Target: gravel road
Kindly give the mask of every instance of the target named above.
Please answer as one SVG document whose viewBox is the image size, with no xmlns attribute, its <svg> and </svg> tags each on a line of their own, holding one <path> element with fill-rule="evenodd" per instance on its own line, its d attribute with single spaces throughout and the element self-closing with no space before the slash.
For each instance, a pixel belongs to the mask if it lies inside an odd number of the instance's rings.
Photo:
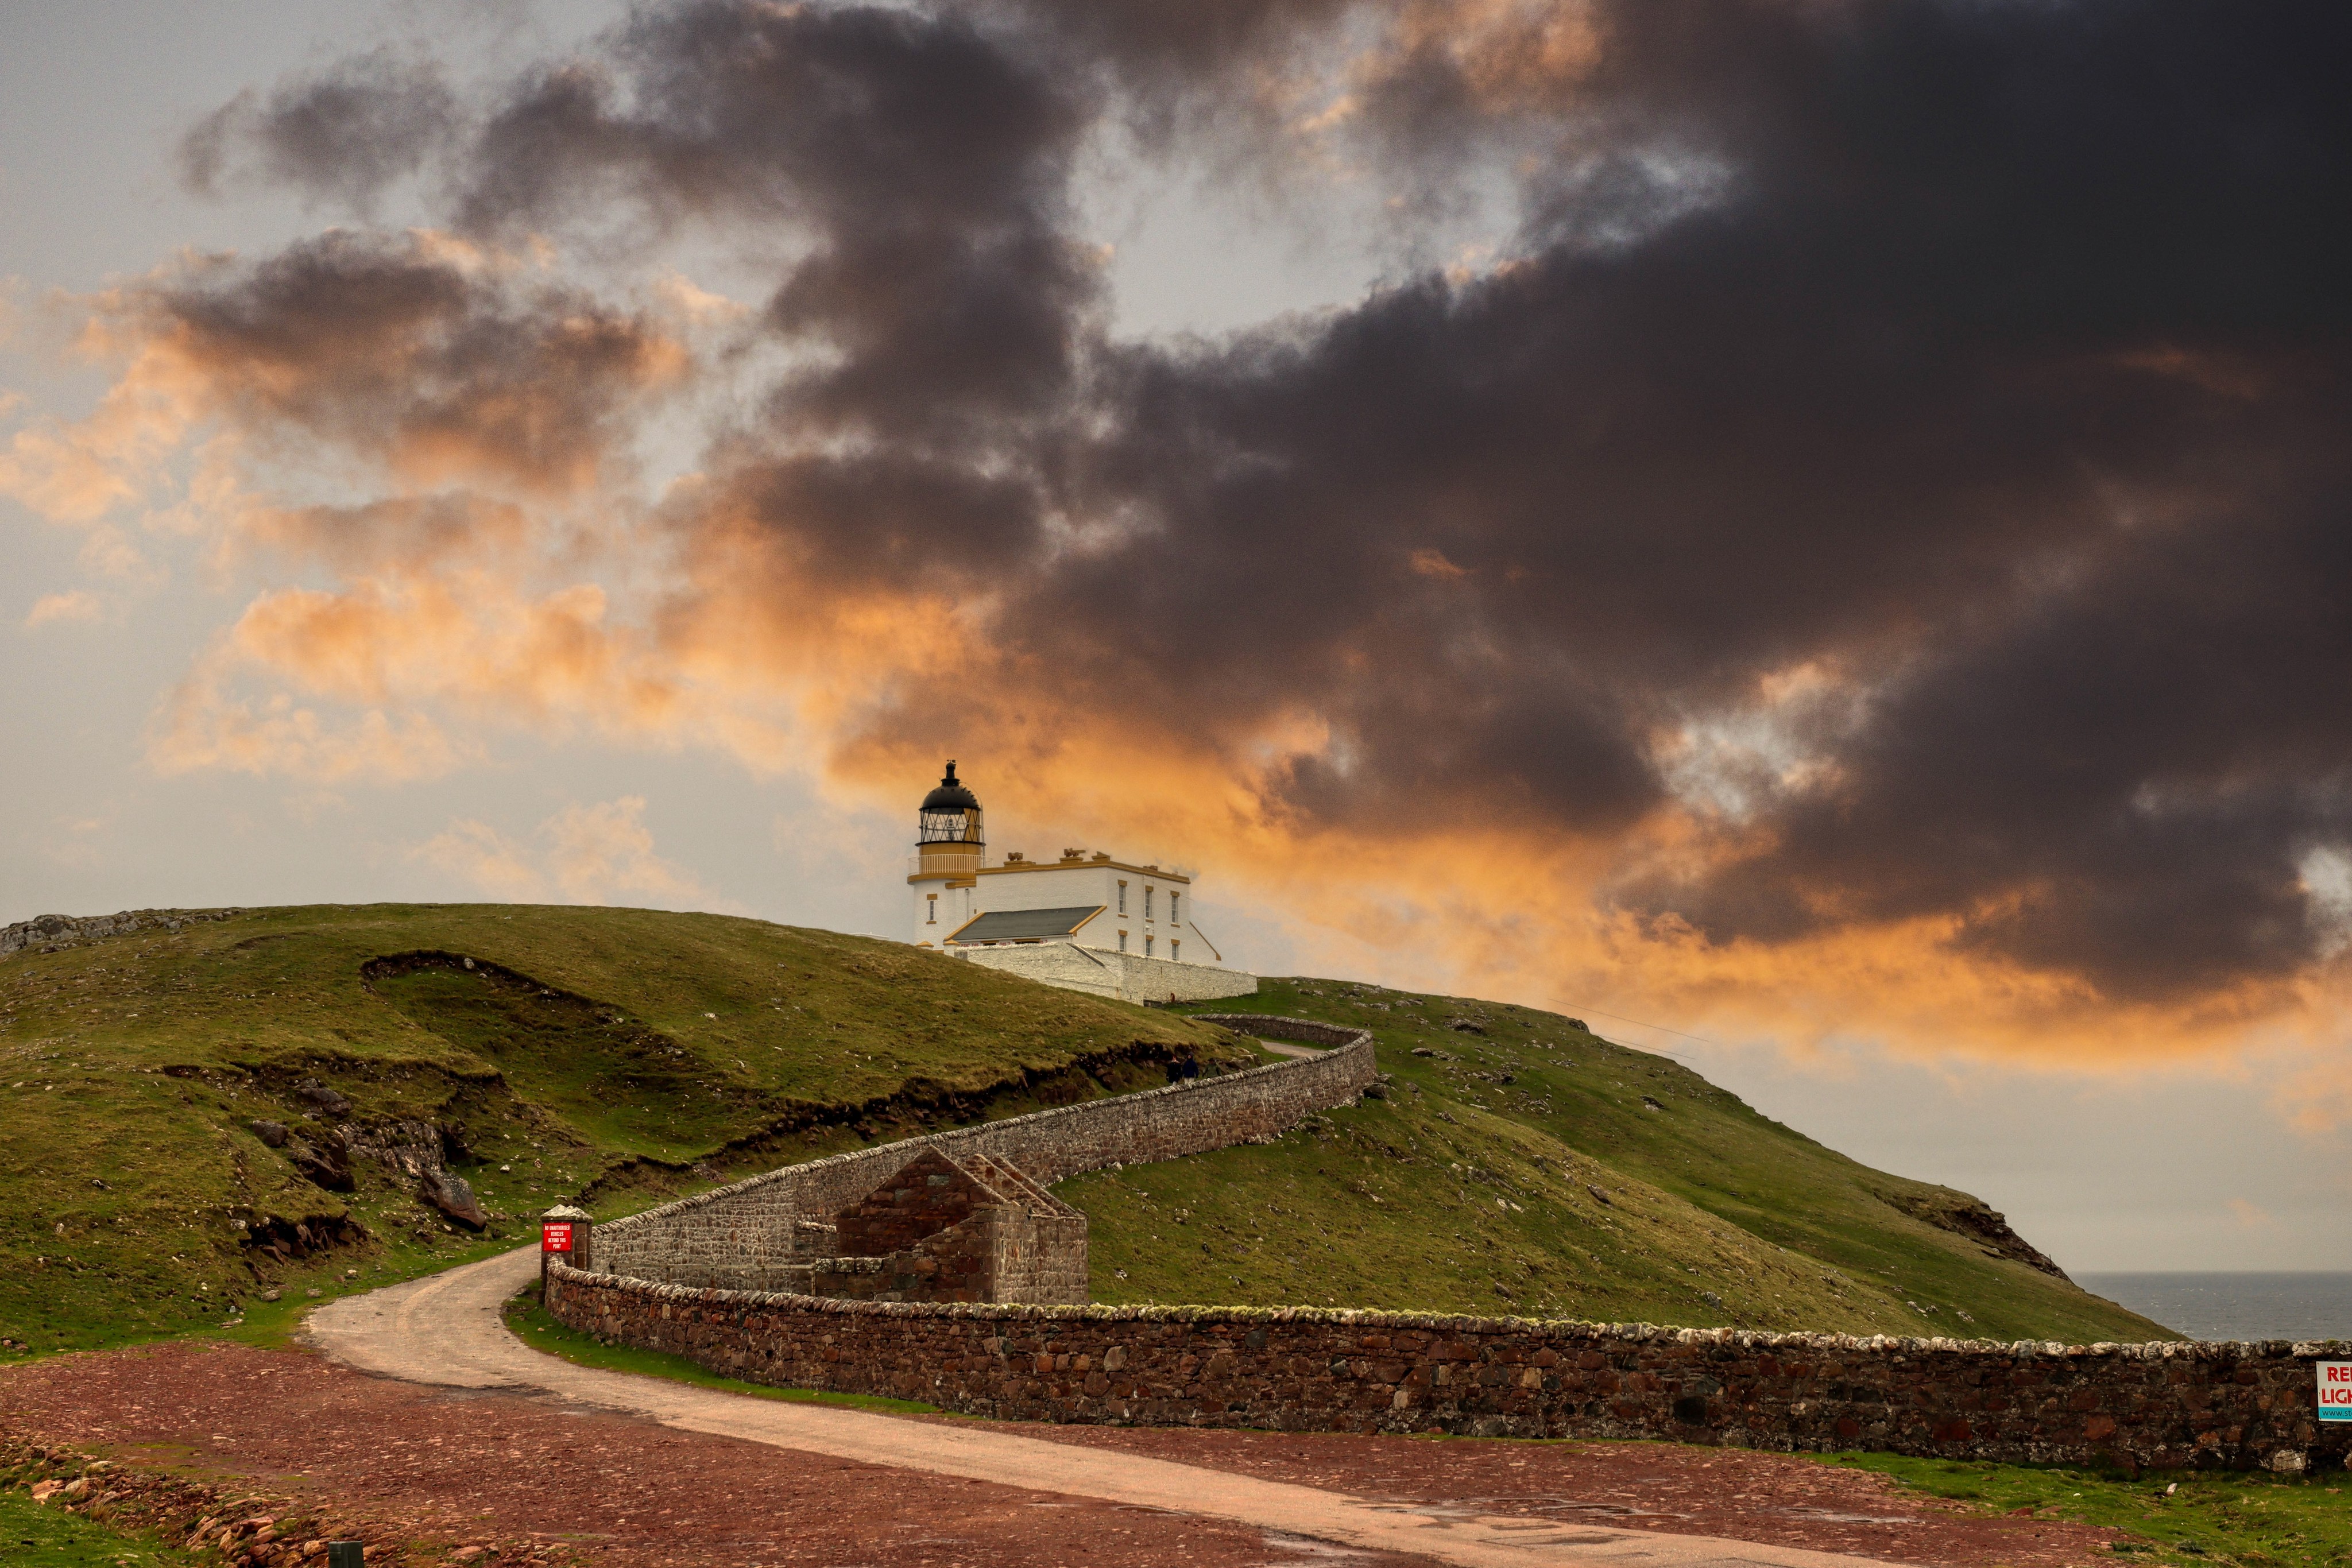
<svg viewBox="0 0 2352 1568">
<path fill-rule="evenodd" d="M 1880 1560 L 1702 1536 L 1631 1531 L 1522 1517 L 1472 1514 L 1442 1505 L 1378 1500 L 1110 1449 L 1081 1448 L 980 1427 L 744 1396 L 653 1378 L 583 1368 L 530 1350 L 504 1329 L 500 1306 L 533 1277 L 539 1266 L 535 1247 L 325 1306 L 310 1318 L 310 1338 L 327 1355 L 358 1369 L 411 1382 L 467 1388 L 535 1390 L 589 1407 L 657 1422 L 663 1426 L 840 1458 L 1224 1521 L 1366 1551 L 1412 1554 L 1466 1568 L 1857 1568 Z"/>
</svg>

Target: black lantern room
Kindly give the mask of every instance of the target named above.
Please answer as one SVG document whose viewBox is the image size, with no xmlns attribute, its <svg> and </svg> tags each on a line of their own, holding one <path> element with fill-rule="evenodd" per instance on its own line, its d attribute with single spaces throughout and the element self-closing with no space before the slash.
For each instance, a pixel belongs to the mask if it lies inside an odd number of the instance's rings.
<svg viewBox="0 0 2352 1568">
<path fill-rule="evenodd" d="M 975 851 L 984 844 L 982 806 L 974 795 L 957 779 L 955 761 L 948 760 L 942 780 L 923 800 L 919 815 L 919 846 L 952 844 L 969 846 Z"/>
</svg>

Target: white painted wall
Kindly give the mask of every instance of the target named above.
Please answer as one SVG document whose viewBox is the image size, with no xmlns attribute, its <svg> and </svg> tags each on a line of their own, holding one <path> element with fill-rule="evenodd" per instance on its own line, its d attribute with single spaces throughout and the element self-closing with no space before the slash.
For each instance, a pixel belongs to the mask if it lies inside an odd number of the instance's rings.
<svg viewBox="0 0 2352 1568">
<path fill-rule="evenodd" d="M 942 879 L 911 883 L 913 941 L 936 946 L 975 915 L 994 911 L 1103 906 L 1103 912 L 1081 927 L 1074 939 L 1081 945 L 1116 952 L 1125 933 L 1127 952 L 1134 956 L 1187 963 L 1215 965 L 1219 956 L 1192 924 L 1192 884 L 1164 869 L 1156 871 L 1118 862 L 1019 862 L 985 868 L 972 888 L 950 888 Z"/>
</svg>

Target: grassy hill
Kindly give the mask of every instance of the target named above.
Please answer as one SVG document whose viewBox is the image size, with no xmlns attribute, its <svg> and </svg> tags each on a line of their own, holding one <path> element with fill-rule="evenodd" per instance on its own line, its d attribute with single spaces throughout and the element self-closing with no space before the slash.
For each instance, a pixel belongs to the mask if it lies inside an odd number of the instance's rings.
<svg viewBox="0 0 2352 1568">
<path fill-rule="evenodd" d="M 716 916 L 612 909 L 379 905 L 257 910 L 0 956 L 0 1338 L 40 1351 L 288 1317 L 314 1294 L 367 1287 L 513 1244 L 540 1208 L 571 1198 L 605 1214 L 829 1150 L 1164 1082 L 1171 1057 L 1238 1064 L 1255 1050 L 1183 1017 L 1049 989 L 886 942 Z M 1279 981 L 1249 1006 L 1371 1026 L 1394 1083 L 1277 1143 L 1075 1179 L 1062 1189 L 1093 1218 L 1096 1299 L 1318 1302 L 1658 1321 L 2091 1340 L 2162 1332 L 2041 1271 L 1964 1196 L 1870 1171 L 1766 1119 L 1667 1061 L 1609 1046 L 1550 1014 L 1310 981 Z M 391 1146 L 427 1139 L 492 1218 L 480 1237 L 424 1203 L 413 1174 L 325 1145 L 340 1123 Z"/>
<path fill-rule="evenodd" d="M 872 1140 L 1162 1082 L 1171 1053 L 1229 1061 L 1250 1054 L 1206 1026 L 919 955 L 898 944 L 718 916 L 614 909 L 381 905 L 266 909 L 0 958 L 0 1337 L 45 1351 L 221 1324 L 239 1312 L 281 1319 L 311 1293 L 367 1287 L 515 1243 L 540 1210 L 568 1198 L 616 1213 L 717 1180 Z M 439 1152 L 494 1218 L 478 1239 L 418 1199 L 418 1181 L 376 1159 L 347 1158 L 351 1192 L 319 1186 L 300 1166 L 336 1123 L 444 1130 Z M 263 1141 L 257 1121 L 290 1129 L 285 1147 Z"/>
<path fill-rule="evenodd" d="M 1234 1007 L 1372 1029 L 1391 1082 L 1381 1099 L 1327 1115 L 1276 1143 L 1073 1179 L 1056 1190 L 1089 1215 L 1093 1296 L 1100 1301 L 1303 1302 L 1663 1323 L 2086 1342 L 2176 1337 L 2168 1330 L 2074 1286 L 1973 1197 L 1870 1169 L 1768 1118 L 1672 1060 L 1606 1043 L 1571 1019 L 1517 1007 L 1295 978 L 1269 982 L 1247 1003 L 1202 1004 L 1191 1012 Z"/>
</svg>

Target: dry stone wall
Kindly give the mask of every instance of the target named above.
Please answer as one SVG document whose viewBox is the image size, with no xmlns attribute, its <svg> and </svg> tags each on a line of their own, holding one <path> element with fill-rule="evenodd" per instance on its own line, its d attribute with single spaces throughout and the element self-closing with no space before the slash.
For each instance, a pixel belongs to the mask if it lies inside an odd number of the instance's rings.
<svg viewBox="0 0 2352 1568">
<path fill-rule="evenodd" d="M 1367 1032 L 1344 1026 L 1279 1016 L 1241 1012 L 1192 1014 L 1198 1020 L 1217 1024 L 1250 1036 L 1292 1040 L 1334 1048 L 1346 1046 L 1360 1039 L 1369 1039 Z"/>
<path fill-rule="evenodd" d="M 816 1229 L 931 1147 L 961 1162 L 985 1155 L 1005 1162 L 1042 1186 L 1103 1166 L 1164 1160 L 1277 1134 L 1317 1112 L 1352 1102 L 1377 1076 L 1371 1035 L 1295 1019 L 1254 1018 L 1242 1027 L 1254 1033 L 1310 1040 L 1335 1047 L 1318 1056 L 915 1138 L 790 1166 L 602 1226 L 597 1229 L 594 1266 L 599 1271 L 667 1283 L 767 1291 L 810 1290 Z"/>
<path fill-rule="evenodd" d="M 1371 1037 L 1360 1031 L 1258 1014 L 1202 1015 L 1248 1033 L 1333 1046 L 1318 1057 L 867 1149 L 777 1171 L 599 1228 L 593 1272 L 551 1266 L 548 1305 L 560 1320 L 604 1339 L 684 1354 L 716 1372 L 760 1383 L 920 1400 L 979 1416 L 1064 1422 L 1675 1440 L 1790 1450 L 1867 1448 L 1984 1461 L 2297 1470 L 2344 1466 L 2352 1426 L 2316 1422 L 2315 1363 L 2352 1357 L 2352 1343 L 2168 1343 L 2078 1346 L 1673 1329 L 1308 1309 L 1135 1308 L 848 1300 L 806 1293 L 833 1231 L 823 1222 L 932 1147 L 960 1161 L 1003 1161 L 1046 1184 L 1101 1166 L 1170 1158 L 1277 1134 L 1316 1111 L 1350 1101 L 1375 1080 Z M 841 1296 L 881 1294 L 883 1281 L 829 1281 Z M 1083 1291 L 1083 1281 L 1039 1281 L 1040 1291 Z M 1082 1253 L 1049 1246 L 1040 1261 Z M 841 1260 L 879 1271 L 886 1260 Z"/>
<path fill-rule="evenodd" d="M 112 936 L 157 928 L 175 934 L 190 924 L 231 919 L 247 912 L 240 908 L 215 909 L 147 909 L 121 912 L 109 915 L 82 917 L 46 915 L 0 927 L 0 957 L 20 951 L 53 952 Z"/>
<path fill-rule="evenodd" d="M 2274 1343 L 2065 1346 L 1616 1326 L 1308 1309 L 1036 1307 L 853 1301 L 660 1285 L 556 1268 L 549 1304 L 565 1323 L 607 1339 L 679 1354 L 723 1375 L 772 1385 L 915 1399 L 974 1415 L 1013 1419 L 1369 1432 L 1444 1431 L 1488 1437 L 1664 1439 L 1787 1450 L 1876 1449 L 1983 1461 L 2298 1470 L 2343 1467 L 2352 1425 L 2316 1423 L 2314 1362 L 2352 1358 L 2352 1344 Z"/>
</svg>

